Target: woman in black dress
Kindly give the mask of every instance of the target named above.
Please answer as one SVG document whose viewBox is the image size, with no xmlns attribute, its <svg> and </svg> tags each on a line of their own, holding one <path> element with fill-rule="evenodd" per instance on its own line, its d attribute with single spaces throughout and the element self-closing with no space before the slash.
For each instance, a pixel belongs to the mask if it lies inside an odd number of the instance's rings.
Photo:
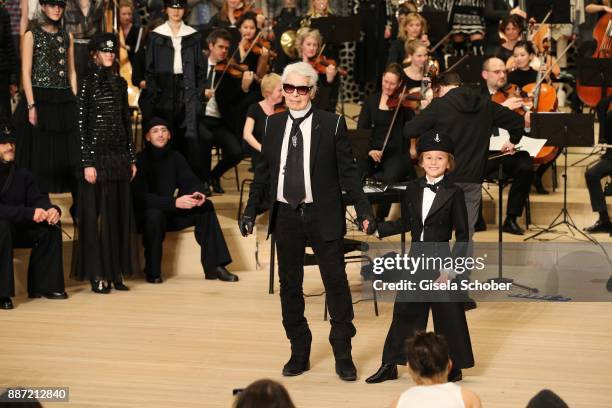
<svg viewBox="0 0 612 408">
<path fill-rule="evenodd" d="M 252 162 L 252 167 L 255 168 L 260 157 L 261 147 L 261 143 L 265 129 L 267 117 L 273 114 L 278 104 L 282 103 L 282 88 L 281 77 L 277 74 L 272 73 L 264 76 L 261 82 L 261 94 L 264 99 L 251 105 L 248 110 L 243 132 L 243 137 L 245 141 L 250 147 Z"/>
<path fill-rule="evenodd" d="M 74 65 L 74 50 L 72 36 L 63 29 L 61 23 L 66 0 L 44 0 L 41 5 L 44 20 L 25 33 L 22 45 L 22 79 L 24 92 L 14 116 L 14 120 L 17 133 L 17 164 L 31 170 L 41 191 L 47 193 L 76 192 L 76 183 L 74 175 L 74 167 L 78 160 L 77 117 L 76 99 L 77 81 Z"/>
<path fill-rule="evenodd" d="M 118 41 L 115 35 L 110 33 L 99 33 L 91 39 L 90 46 L 94 62 L 92 70 L 82 82 L 79 94 L 79 129 L 81 141 L 81 158 L 82 174 L 79 188 L 78 223 L 73 250 L 73 264 L 72 277 L 78 280 L 89 280 L 95 293 L 110 293 L 112 283 L 116 290 L 129 290 L 123 283 L 123 277 L 133 275 L 138 269 L 137 236 L 130 187 L 130 182 L 136 174 L 135 156 L 132 142 L 131 123 L 127 98 L 127 82 L 115 72 Z"/>
<path fill-rule="evenodd" d="M 503 34 L 504 40 L 495 50 L 493 55 L 506 62 L 512 57 L 514 48 L 520 39 L 523 32 L 523 24 L 524 20 L 519 15 L 512 14 L 504 19 L 500 25 L 499 31 Z M 507 66 L 508 69 L 512 69 L 512 66 Z"/>
<path fill-rule="evenodd" d="M 372 129 L 370 149 L 367 158 L 358 159 L 358 164 L 362 177 L 369 177 L 386 184 L 416 177 L 408 149 L 409 145 L 402 134 L 403 125 L 413 117 L 413 112 L 406 108 L 400 106 L 388 139 L 385 146 L 385 141 L 395 110 L 388 106 L 390 98 L 398 95 L 401 90 L 403 73 L 400 64 L 392 63 L 385 70 L 382 77 L 382 90 L 368 97 L 364 103 L 358 121 L 358 129 Z M 375 215 L 378 220 L 383 220 L 389 214 L 390 204 L 380 204 Z"/>
</svg>

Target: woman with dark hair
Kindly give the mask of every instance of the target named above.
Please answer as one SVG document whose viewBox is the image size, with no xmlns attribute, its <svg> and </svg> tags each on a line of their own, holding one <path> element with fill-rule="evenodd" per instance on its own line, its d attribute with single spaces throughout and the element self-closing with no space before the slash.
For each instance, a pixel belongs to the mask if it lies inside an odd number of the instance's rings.
<svg viewBox="0 0 612 408">
<path fill-rule="evenodd" d="M 197 160 L 197 128 L 202 109 L 202 94 L 206 75 L 200 34 L 183 22 L 186 4 L 186 0 L 165 0 L 165 10 L 168 20 L 153 30 L 149 35 L 147 43 L 145 79 L 147 91 L 152 107 L 153 115 L 163 118 L 170 124 L 176 145 L 193 167 Z"/>
<path fill-rule="evenodd" d="M 408 150 L 409 143 L 403 138 L 402 131 L 404 124 L 414 116 L 413 112 L 401 106 L 395 115 L 395 108 L 389 108 L 390 100 L 395 96 L 396 100 L 401 91 L 403 72 L 401 66 L 395 62 L 388 65 L 383 74 L 381 90 L 368 97 L 364 103 L 358 119 L 358 129 L 371 129 L 372 133 L 370 147 L 367 158 L 358 158 L 358 164 L 362 177 L 370 177 L 387 184 L 417 177 L 416 176 Z M 380 204 L 376 213 L 376 219 L 382 221 L 389 214 L 390 204 Z M 394 117 L 396 117 L 390 132 L 388 130 Z M 388 140 L 385 141 L 388 132 L 389 134 Z"/>
<path fill-rule="evenodd" d="M 111 33 L 98 33 L 88 43 L 94 63 L 92 70 L 82 82 L 79 94 L 79 129 L 81 141 L 81 157 L 82 175 L 80 179 L 78 206 L 78 228 L 75 233 L 72 277 L 78 280 L 89 280 L 93 291 L 97 293 L 110 293 L 111 283 L 116 290 L 129 290 L 123 282 L 123 277 L 133 275 L 138 269 L 137 235 L 130 188 L 130 182 L 136 174 L 135 156 L 132 140 L 131 123 L 127 98 L 127 82 L 116 73 L 116 56 L 119 44 L 115 35 Z"/>
<path fill-rule="evenodd" d="M 499 45 L 494 52 L 493 55 L 499 58 L 505 62 L 512 56 L 515 45 L 520 41 L 523 30 L 524 19 L 520 15 L 513 14 L 505 18 L 501 23 L 499 29 L 500 37 L 503 37 L 503 43 L 501 40 Z"/>
<path fill-rule="evenodd" d="M 233 405 L 233 408 L 260 408 L 264 407 L 271 408 L 296 408 L 287 391 L 283 385 L 273 380 L 266 379 L 262 379 L 251 384 L 238 395 Z"/>
<path fill-rule="evenodd" d="M 66 4 L 64 0 L 41 0 L 42 21 L 24 34 L 22 45 L 22 80 L 24 92 L 14 116 L 14 120 L 17 133 L 17 164 L 32 171 L 41 191 L 47 193 L 60 193 L 75 190 L 74 167 L 78 161 L 77 120 L 76 96 L 77 80 L 74 65 L 74 51 L 72 35 L 62 28 L 62 18 Z"/>
<path fill-rule="evenodd" d="M 410 370 L 410 375 L 415 385 L 401 394 L 392 406 L 396 408 L 418 407 L 427 408 L 431 407 L 460 408 L 481 408 L 480 398 L 475 393 L 447 380 L 448 375 L 452 368 L 453 363 L 449 356 L 449 347 L 443 336 L 430 332 L 419 332 L 406 342 L 406 353 Z"/>
</svg>

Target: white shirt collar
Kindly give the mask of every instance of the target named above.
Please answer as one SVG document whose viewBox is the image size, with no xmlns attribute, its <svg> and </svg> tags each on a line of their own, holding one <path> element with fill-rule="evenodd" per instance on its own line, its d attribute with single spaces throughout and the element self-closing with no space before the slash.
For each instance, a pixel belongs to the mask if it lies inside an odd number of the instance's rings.
<svg viewBox="0 0 612 408">
<path fill-rule="evenodd" d="M 175 37 L 172 32 L 171 28 L 168 21 L 163 24 L 154 29 L 154 32 L 166 36 L 171 37 Z M 182 22 L 176 37 L 183 37 L 191 34 L 197 31 L 189 26 L 183 23 Z"/>
<path fill-rule="evenodd" d="M 431 182 L 431 178 L 427 175 L 425 176 L 426 178 L 427 183 L 431 184 L 435 184 L 442 180 L 444 178 L 444 174 L 436 178 L 432 181 Z"/>
<path fill-rule="evenodd" d="M 309 102 L 306 108 L 302 110 L 295 110 L 289 109 L 289 111 L 292 117 L 295 118 L 300 118 L 306 115 L 311 108 L 312 106 L 311 102 Z"/>
</svg>

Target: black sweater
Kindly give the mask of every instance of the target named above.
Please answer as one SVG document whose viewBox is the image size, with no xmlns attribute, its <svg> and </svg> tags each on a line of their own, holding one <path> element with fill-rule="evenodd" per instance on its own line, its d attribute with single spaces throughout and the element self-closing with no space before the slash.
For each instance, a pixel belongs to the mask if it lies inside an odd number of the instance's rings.
<svg viewBox="0 0 612 408">
<path fill-rule="evenodd" d="M 6 220 L 15 223 L 20 223 L 31 222 L 36 208 L 41 208 L 47 210 L 51 208 L 56 208 L 61 213 L 59 207 L 52 205 L 49 199 L 48 195 L 41 193 L 37 187 L 32 175 L 28 170 L 19 167 L 12 163 L 9 166 L 7 178 L 0 186 L 0 220 Z"/>
<path fill-rule="evenodd" d="M 428 130 L 433 129 L 446 134 L 451 138 L 454 144 L 454 154 L 457 168 L 449 175 L 454 182 L 463 182 L 480 183 L 483 177 L 488 153 L 489 140 L 493 127 L 505 128 L 510 134 L 510 141 L 516 145 L 523 135 L 524 121 L 520 115 L 490 100 L 488 96 L 481 94 L 480 90 L 464 87 L 459 87 L 448 92 L 444 97 L 434 99 L 431 104 L 412 120 L 406 123 L 404 130 L 404 137 L 417 137 Z"/>
<path fill-rule="evenodd" d="M 131 184 L 134 198 L 134 203 L 137 210 L 156 208 L 168 212 L 176 211 L 174 192 L 178 188 L 178 197 L 198 191 L 203 191 L 203 187 L 201 182 L 192 171 L 184 157 L 176 151 L 171 149 L 167 146 L 162 150 L 147 143 L 147 147 L 136 155 L 137 175 Z"/>
</svg>

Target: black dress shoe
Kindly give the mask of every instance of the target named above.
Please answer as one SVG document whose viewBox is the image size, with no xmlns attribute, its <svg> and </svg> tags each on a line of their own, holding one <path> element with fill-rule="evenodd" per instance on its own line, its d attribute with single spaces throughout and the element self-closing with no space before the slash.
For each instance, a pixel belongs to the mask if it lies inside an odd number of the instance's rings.
<svg viewBox="0 0 612 408">
<path fill-rule="evenodd" d="M 9 310 L 14 308 L 12 301 L 10 298 L 6 297 L 7 298 L 0 298 L 0 309 Z"/>
<path fill-rule="evenodd" d="M 215 178 L 211 180 L 211 184 L 213 192 L 216 193 L 221 194 L 225 193 L 224 189 L 221 187 L 220 180 L 219 178 Z"/>
<path fill-rule="evenodd" d="M 516 221 L 515 217 L 507 217 L 503 224 L 502 231 L 508 233 L 516 235 L 522 235 L 524 234 L 524 230 L 520 227 Z"/>
<path fill-rule="evenodd" d="M 213 273 L 206 274 L 205 279 L 209 280 L 213 280 L 218 279 L 222 281 L 235 282 L 239 280 L 238 276 L 229 272 L 226 268 L 222 266 L 218 266 Z"/>
<path fill-rule="evenodd" d="M 103 280 L 93 280 L 92 282 L 91 280 L 92 291 L 96 293 L 105 294 L 106 294 L 110 293 L 111 289 L 111 287 Z"/>
<path fill-rule="evenodd" d="M 455 369 L 453 366 L 453 369 L 449 372 L 448 377 L 448 382 L 457 382 L 462 380 L 462 373 L 461 369 Z"/>
<path fill-rule="evenodd" d="M 123 291 L 129 291 L 130 289 L 121 281 L 116 281 L 118 282 L 114 282 L 113 285 L 116 290 Z"/>
<path fill-rule="evenodd" d="M 464 307 L 464 311 L 467 311 L 472 310 L 477 308 L 477 302 L 470 298 L 465 302 L 463 302 Z"/>
<path fill-rule="evenodd" d="M 600 219 L 598 219 L 594 224 L 589 227 L 584 228 L 583 230 L 588 233 L 612 233 L 612 223 L 609 222 L 611 221 L 605 222 Z"/>
<path fill-rule="evenodd" d="M 146 279 L 146 280 L 148 283 L 157 284 L 161 284 L 163 281 L 161 277 L 151 277 L 147 276 Z"/>
<path fill-rule="evenodd" d="M 398 372 L 396 364 L 389 364 L 383 363 L 376 373 L 366 379 L 366 383 L 379 383 L 390 380 L 394 380 L 398 378 Z"/>
<path fill-rule="evenodd" d="M 345 381 L 355 381 L 357 378 L 357 371 L 355 366 L 351 358 L 346 358 L 344 359 L 336 360 L 335 367 L 336 372 L 340 378 Z"/>
<path fill-rule="evenodd" d="M 29 298 L 39 298 L 44 297 L 48 299 L 67 299 L 68 297 L 67 293 L 64 290 L 60 292 L 36 293 L 32 293 L 28 294 Z"/>
<path fill-rule="evenodd" d="M 292 355 L 290 359 L 284 366 L 282 372 L 282 376 L 297 376 L 310 369 L 309 358 L 305 359 L 298 357 Z"/>
</svg>

